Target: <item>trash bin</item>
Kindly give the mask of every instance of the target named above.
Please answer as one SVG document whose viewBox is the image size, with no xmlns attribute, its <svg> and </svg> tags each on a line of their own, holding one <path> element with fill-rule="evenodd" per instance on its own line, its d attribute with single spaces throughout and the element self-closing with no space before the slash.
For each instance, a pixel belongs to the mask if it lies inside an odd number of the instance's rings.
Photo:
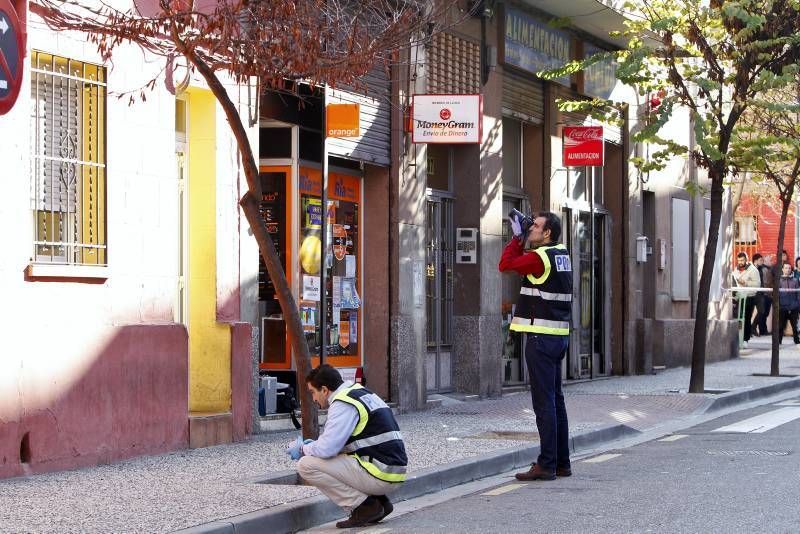
<svg viewBox="0 0 800 534">
<path fill-rule="evenodd" d="M 260 378 L 261 384 L 264 394 L 263 410 L 264 414 L 276 413 L 276 402 L 278 387 L 278 382 L 276 377 L 268 376 L 261 376 Z"/>
</svg>

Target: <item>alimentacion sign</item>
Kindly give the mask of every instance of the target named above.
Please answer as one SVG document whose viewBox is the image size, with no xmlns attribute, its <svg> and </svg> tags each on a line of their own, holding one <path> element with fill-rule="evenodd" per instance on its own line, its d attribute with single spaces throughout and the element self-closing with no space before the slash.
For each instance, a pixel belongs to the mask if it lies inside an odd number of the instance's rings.
<svg viewBox="0 0 800 534">
<path fill-rule="evenodd" d="M 412 142 L 417 143 L 471 144 L 480 143 L 482 132 L 482 95 L 432 94 L 414 95 L 412 99 Z"/>
<path fill-rule="evenodd" d="M 563 129 L 563 139 L 562 143 L 563 147 L 562 164 L 565 167 L 588 166 L 602 166 L 604 163 L 604 139 L 602 126 L 565 126 Z"/>
</svg>

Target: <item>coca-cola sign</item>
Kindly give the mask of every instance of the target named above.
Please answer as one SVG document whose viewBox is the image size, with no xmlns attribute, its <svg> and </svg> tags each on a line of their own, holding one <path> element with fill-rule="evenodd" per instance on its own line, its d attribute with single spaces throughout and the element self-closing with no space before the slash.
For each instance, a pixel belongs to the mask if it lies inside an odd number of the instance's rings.
<svg viewBox="0 0 800 534">
<path fill-rule="evenodd" d="M 603 126 L 565 126 L 563 129 L 563 137 L 562 141 L 563 149 L 563 161 L 562 163 L 564 167 L 586 166 L 602 166 L 604 163 L 604 151 Z"/>
</svg>

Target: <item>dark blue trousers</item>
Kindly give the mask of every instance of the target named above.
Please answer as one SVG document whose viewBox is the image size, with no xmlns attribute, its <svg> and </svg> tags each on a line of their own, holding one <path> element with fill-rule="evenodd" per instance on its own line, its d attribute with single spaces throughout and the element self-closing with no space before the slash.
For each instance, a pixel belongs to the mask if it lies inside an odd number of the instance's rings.
<svg viewBox="0 0 800 534">
<path fill-rule="evenodd" d="M 536 462 L 541 468 L 552 471 L 559 467 L 570 467 L 568 435 L 569 436 L 567 413 L 561 383 L 561 363 L 567 351 L 569 340 L 568 336 L 533 334 L 528 333 L 527 337 L 526 350 L 526 361 L 530 377 L 533 409 L 540 439 L 540 454 Z"/>
</svg>

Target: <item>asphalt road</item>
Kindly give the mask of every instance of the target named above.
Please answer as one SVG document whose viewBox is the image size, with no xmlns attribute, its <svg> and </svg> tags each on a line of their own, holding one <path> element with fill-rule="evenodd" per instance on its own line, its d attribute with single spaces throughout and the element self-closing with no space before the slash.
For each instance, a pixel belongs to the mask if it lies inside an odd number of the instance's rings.
<svg viewBox="0 0 800 534">
<path fill-rule="evenodd" d="M 470 493 L 447 497 L 446 493 L 399 504 L 397 513 L 378 525 L 358 531 L 379 534 L 418 532 L 494 532 L 643 533 L 647 532 L 698 533 L 800 532 L 800 402 L 799 398 L 737 412 L 684 430 L 678 433 L 628 448 L 611 450 L 589 457 L 573 460 L 573 476 L 549 482 L 518 483 L 511 473 L 496 477 Z"/>
</svg>

